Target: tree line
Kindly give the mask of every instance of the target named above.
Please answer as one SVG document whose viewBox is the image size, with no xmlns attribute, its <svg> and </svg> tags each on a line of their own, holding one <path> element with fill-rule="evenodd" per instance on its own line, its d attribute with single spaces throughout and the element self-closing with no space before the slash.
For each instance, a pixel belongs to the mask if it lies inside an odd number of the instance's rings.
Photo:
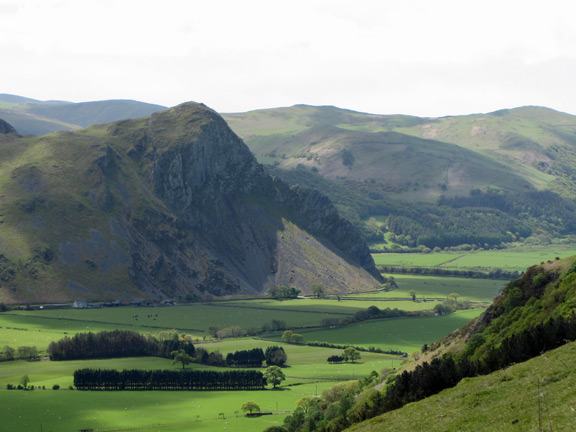
<svg viewBox="0 0 576 432">
<path fill-rule="evenodd" d="M 36 346 L 22 346 L 15 348 L 5 345 L 0 353 L 0 361 L 9 361 L 21 359 L 22 360 L 35 360 L 39 359 L 39 354 L 38 350 Z"/>
<path fill-rule="evenodd" d="M 496 269 L 489 272 L 485 272 L 469 270 L 456 270 L 428 267 L 406 267 L 386 265 L 377 265 L 378 270 L 383 273 L 392 274 L 408 274 L 432 276 L 442 276 L 468 278 L 485 279 L 517 279 L 521 274 L 517 271 L 505 271 L 501 269 Z"/>
<path fill-rule="evenodd" d="M 368 348 L 363 347 L 359 346 L 354 346 L 352 347 L 358 351 L 385 354 L 403 356 L 407 356 L 408 354 L 402 351 L 396 350 L 384 350 L 372 346 Z M 349 347 L 349 345 L 341 345 L 318 341 L 311 341 L 306 343 L 306 345 L 311 346 L 328 348 L 341 349 L 345 349 Z"/>
<path fill-rule="evenodd" d="M 79 333 L 72 337 L 67 336 L 60 340 L 51 342 L 46 350 L 52 360 L 65 360 L 99 358 L 135 357 L 140 356 L 156 356 L 170 359 L 172 351 L 184 350 L 188 355 L 193 356 L 195 352 L 194 345 L 190 342 L 179 338 L 176 334 L 171 339 L 160 339 L 151 335 L 145 336 L 131 330 L 114 330 L 95 333 Z"/>
<path fill-rule="evenodd" d="M 136 369 L 119 371 L 115 370 L 91 369 L 87 368 L 74 371 L 74 386 L 79 390 L 88 390 L 129 391 L 144 390 L 148 391 L 155 390 L 208 390 L 212 391 L 225 390 L 260 390 L 265 388 L 266 381 L 262 372 L 253 370 L 209 371 L 181 370 L 142 370 Z"/>
<path fill-rule="evenodd" d="M 447 198 L 442 196 L 438 201 L 439 205 L 455 208 L 475 208 L 496 209 L 521 220 L 543 222 L 554 231 L 560 234 L 576 234 L 576 203 L 572 200 L 564 198 L 554 192 L 548 191 L 510 192 L 491 191 L 483 192 L 479 190 L 473 190 L 469 196 Z"/>
<path fill-rule="evenodd" d="M 392 214 L 388 219 L 388 229 L 395 234 L 395 241 L 401 244 L 412 247 L 423 245 L 429 248 L 442 248 L 468 244 L 474 244 L 486 247 L 493 247 L 505 242 L 511 242 L 520 237 L 528 237 L 532 232 L 531 228 L 523 222 L 497 209 L 459 208 L 431 208 L 429 213 L 413 216 Z"/>
<path fill-rule="evenodd" d="M 228 353 L 226 357 L 226 365 L 234 367 L 262 367 L 262 364 L 266 358 L 265 354 L 261 348 L 256 348 L 249 350 L 240 350 L 233 353 Z"/>
</svg>

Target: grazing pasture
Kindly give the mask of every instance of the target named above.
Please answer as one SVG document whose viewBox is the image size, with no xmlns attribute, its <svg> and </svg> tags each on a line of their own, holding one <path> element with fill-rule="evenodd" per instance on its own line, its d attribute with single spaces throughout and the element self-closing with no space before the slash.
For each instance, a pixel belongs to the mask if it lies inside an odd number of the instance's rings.
<svg viewBox="0 0 576 432">
<path fill-rule="evenodd" d="M 474 302 L 491 302 L 501 290 L 510 281 L 504 280 L 482 279 L 473 279 L 450 277 L 437 277 L 406 275 L 386 275 L 389 276 L 394 276 L 398 285 L 398 289 L 393 290 L 381 295 L 388 296 L 410 297 L 410 291 L 415 291 L 417 300 L 436 298 L 445 298 L 452 293 L 456 293 L 460 295 L 459 299 Z M 433 302 L 429 308 L 433 308 L 434 304 Z"/>
<path fill-rule="evenodd" d="M 84 368 L 139 369 L 165 369 L 180 368 L 168 359 L 149 357 L 64 361 L 11 361 L 0 363 L 0 404 L 8 409 L 2 425 L 8 430 L 73 431 L 92 428 L 101 432 L 122 429 L 170 432 L 229 430 L 241 432 L 259 431 L 275 424 L 282 424 L 283 419 L 301 397 L 318 394 L 340 382 L 364 377 L 372 371 L 379 372 L 397 367 L 404 361 L 400 356 L 363 352 L 359 361 L 351 363 L 328 364 L 327 357 L 341 354 L 342 348 L 328 348 L 283 343 L 280 331 L 263 334 L 267 339 L 245 337 L 216 340 L 211 335 L 210 327 L 238 326 L 248 330 L 279 320 L 303 335 L 305 340 L 411 352 L 440 338 L 479 314 L 481 310 L 460 311 L 446 317 L 387 319 L 370 320 L 336 329 L 322 329 L 318 326 L 327 318 L 349 318 L 373 305 L 381 309 L 390 308 L 413 312 L 431 310 L 437 301 L 411 301 L 410 290 L 416 291 L 417 299 L 437 297 L 442 298 L 456 291 L 464 298 L 476 301 L 484 301 L 498 291 L 500 281 L 463 280 L 451 278 L 418 278 L 404 276 L 396 278 L 400 288 L 389 292 L 362 293 L 344 296 L 340 302 L 336 298 L 318 299 L 299 299 L 278 301 L 269 299 L 226 301 L 169 307 L 125 307 L 81 310 L 71 309 L 12 311 L 0 314 L 0 346 L 37 346 L 41 351 L 46 349 L 50 341 L 80 332 L 122 329 L 133 330 L 144 334 L 166 331 L 197 337 L 196 346 L 211 351 L 220 351 L 225 358 L 227 353 L 282 344 L 288 357 L 287 367 L 283 368 L 286 379 L 277 390 L 245 391 L 154 391 L 116 392 L 67 390 L 73 383 L 73 371 Z M 275 414 L 254 418 L 245 418 L 240 407 L 247 401 L 255 401 L 264 410 Z M 34 391 L 6 390 L 7 384 L 18 385 L 23 375 L 28 375 Z M 193 363 L 189 367 L 199 370 L 221 368 Z M 56 383 L 61 390 L 51 390 Z"/>
<path fill-rule="evenodd" d="M 197 392 L 173 392 L 167 391 L 145 392 L 89 392 L 64 390 L 0 391 L 0 403 L 3 407 L 2 430 L 13 431 L 39 431 L 50 432 L 77 431 L 81 429 L 92 429 L 100 431 L 114 430 L 187 432 L 191 431 L 212 432 L 218 430 L 245 432 L 260 431 L 274 424 L 281 424 L 287 410 L 292 410 L 300 397 L 313 395 L 331 387 L 334 383 L 320 382 L 312 384 L 306 384 L 277 391 Z M 254 401 L 265 411 L 277 412 L 280 414 L 255 418 L 246 418 L 241 411 L 241 405 L 247 401 Z"/>
<path fill-rule="evenodd" d="M 548 245 L 550 246 L 532 247 L 525 246 L 521 247 L 497 250 L 459 251 L 422 254 L 409 253 L 374 253 L 373 257 L 377 265 L 392 265 L 404 267 L 435 267 L 447 269 L 462 270 L 490 271 L 499 268 L 506 271 L 523 271 L 527 268 L 543 261 L 553 260 L 557 257 L 566 258 L 576 254 L 576 248 L 563 245 Z"/>
<path fill-rule="evenodd" d="M 426 343 L 433 343 L 453 331 L 461 327 L 469 321 L 482 313 L 484 309 L 470 309 L 456 312 L 450 315 L 424 318 L 402 318 L 366 321 L 337 329 L 323 329 L 306 331 L 302 332 L 304 342 L 319 341 L 335 344 L 351 344 L 367 348 L 372 346 L 384 350 L 398 350 L 410 353 L 421 348 Z"/>
</svg>

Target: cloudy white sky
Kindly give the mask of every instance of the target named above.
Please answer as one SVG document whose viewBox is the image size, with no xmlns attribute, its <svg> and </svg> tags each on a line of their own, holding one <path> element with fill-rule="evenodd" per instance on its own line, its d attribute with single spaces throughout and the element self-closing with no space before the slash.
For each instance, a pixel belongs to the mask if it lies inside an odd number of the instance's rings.
<svg viewBox="0 0 576 432">
<path fill-rule="evenodd" d="M 76 102 L 109 99 L 131 99 L 171 106 L 187 101 L 202 102 L 222 113 L 300 104 L 329 105 L 380 114 L 402 113 L 422 116 L 439 116 L 483 112 L 526 105 L 540 105 L 576 114 L 576 48 L 575 1 L 569 0 L 253 0 L 0 0 L 0 91 L 43 100 L 58 99 Z"/>
</svg>

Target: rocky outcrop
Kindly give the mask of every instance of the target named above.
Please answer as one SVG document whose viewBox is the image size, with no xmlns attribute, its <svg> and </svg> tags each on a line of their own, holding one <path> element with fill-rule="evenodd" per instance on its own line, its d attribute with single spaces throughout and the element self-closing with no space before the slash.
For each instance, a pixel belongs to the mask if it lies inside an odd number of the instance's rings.
<svg viewBox="0 0 576 432">
<path fill-rule="evenodd" d="M 62 280 L 52 288 L 58 300 L 82 294 L 82 298 L 94 299 L 187 297 L 262 292 L 275 284 L 294 285 L 306 292 L 313 284 L 322 283 L 328 292 L 372 289 L 379 285 L 380 278 L 366 245 L 354 227 L 340 216 L 328 198 L 315 190 L 290 186 L 270 176 L 218 114 L 202 105 L 189 103 L 158 113 L 146 119 L 119 122 L 83 132 L 28 139 L 33 144 L 51 146 L 54 160 L 44 165 L 33 162 L 17 178 L 22 192 L 21 203 L 38 202 L 18 223 L 21 230 L 31 232 L 40 243 L 58 251 L 50 262 L 37 265 L 38 285 L 45 279 Z M 29 186 L 30 173 L 42 181 L 42 188 Z M 64 157 L 79 158 L 83 163 L 62 163 Z M 42 289 L 32 290 L 36 299 L 41 299 Z"/>
<path fill-rule="evenodd" d="M 13 134 L 17 135 L 17 131 L 7 122 L 1 119 L 0 120 L 0 134 L 4 135 Z"/>
</svg>

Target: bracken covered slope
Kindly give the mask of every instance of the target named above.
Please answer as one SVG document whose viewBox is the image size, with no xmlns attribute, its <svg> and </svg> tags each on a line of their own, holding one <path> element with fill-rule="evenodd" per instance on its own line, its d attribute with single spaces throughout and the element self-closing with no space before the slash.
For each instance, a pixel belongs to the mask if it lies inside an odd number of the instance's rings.
<svg viewBox="0 0 576 432">
<path fill-rule="evenodd" d="M 7 126 L 0 139 L 3 156 L 0 166 L 0 287 L 3 302 L 64 301 L 79 298 L 94 300 L 204 296 L 262 292 L 274 284 L 289 284 L 307 291 L 312 284 L 321 283 L 330 291 L 370 289 L 378 285 L 379 277 L 367 247 L 351 224 L 340 217 L 331 202 L 323 195 L 313 190 L 291 187 L 268 175 L 241 140 L 231 131 L 220 116 L 203 105 L 188 103 L 144 118 L 96 126 L 81 131 L 22 138 Z"/>
</svg>

